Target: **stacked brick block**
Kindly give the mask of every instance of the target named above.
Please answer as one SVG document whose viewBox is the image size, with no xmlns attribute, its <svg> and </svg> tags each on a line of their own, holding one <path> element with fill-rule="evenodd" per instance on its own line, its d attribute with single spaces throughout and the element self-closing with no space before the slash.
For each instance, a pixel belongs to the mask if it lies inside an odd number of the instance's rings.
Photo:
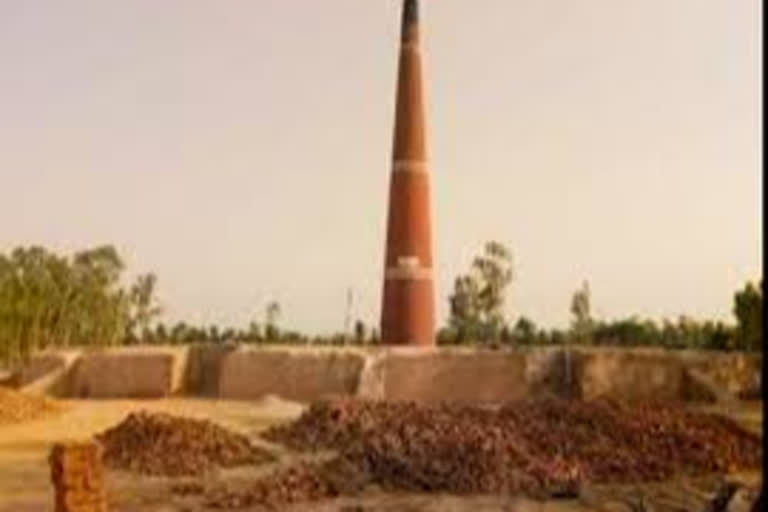
<svg viewBox="0 0 768 512">
<path fill-rule="evenodd" d="M 55 512 L 107 512 L 107 505 L 104 481 L 104 472 L 102 462 L 102 448 L 97 442 L 82 442 L 80 443 L 59 443 L 53 447 L 49 458 L 52 480 L 55 492 Z"/>
</svg>

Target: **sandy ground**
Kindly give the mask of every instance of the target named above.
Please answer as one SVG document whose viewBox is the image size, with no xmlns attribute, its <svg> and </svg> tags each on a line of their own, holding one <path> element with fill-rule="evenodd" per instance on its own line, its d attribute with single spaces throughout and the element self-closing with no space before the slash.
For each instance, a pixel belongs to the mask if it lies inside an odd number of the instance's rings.
<svg viewBox="0 0 768 512">
<path fill-rule="evenodd" d="M 260 402 L 234 402 L 188 399 L 171 399 L 150 401 L 63 401 L 66 411 L 60 415 L 22 424 L 0 426 L 0 511 L 33 510 L 49 510 L 53 495 L 48 473 L 47 456 L 52 442 L 85 439 L 118 423 L 130 412 L 140 410 L 161 411 L 184 416 L 211 419 L 222 425 L 250 436 L 256 436 L 260 430 L 276 422 L 287 421 L 301 414 L 302 406 L 269 398 Z M 118 497 L 132 492 L 140 483 L 128 475 L 110 474 L 110 492 Z M 148 482 L 147 488 L 158 486 L 162 482 Z"/>
<path fill-rule="evenodd" d="M 23 424 L 0 427 L 0 512 L 52 511 L 53 494 L 49 479 L 47 457 L 51 444 L 56 441 L 83 439 L 118 423 L 130 412 L 140 410 L 161 411 L 184 416 L 207 418 L 254 438 L 266 427 L 279 422 L 290 421 L 301 413 L 302 405 L 270 398 L 256 402 L 239 402 L 192 399 L 175 399 L 148 401 L 65 401 L 66 411 L 57 416 Z M 603 488 L 587 488 L 579 501 L 536 502 L 508 497 L 474 497 L 398 495 L 377 494 L 375 490 L 363 496 L 330 502 L 298 506 L 288 509 L 295 512 L 420 511 L 516 511 L 535 512 L 621 510 L 632 510 L 627 502 L 650 501 L 658 512 L 669 510 L 702 510 L 706 501 L 717 486 L 716 477 L 694 481 L 678 481 L 652 485 Z M 120 472 L 108 472 L 108 492 L 115 511 L 179 512 L 197 510 L 192 502 L 170 497 L 168 492 L 169 480 L 138 477 Z M 725 411 L 750 430 L 762 433 L 761 403 L 739 405 Z M 252 476 L 271 469 L 271 467 L 225 472 L 221 477 Z M 282 455 L 281 464 L 291 463 L 297 458 L 268 445 L 264 445 Z M 760 479 L 760 475 L 740 475 L 745 482 L 753 484 Z"/>
</svg>

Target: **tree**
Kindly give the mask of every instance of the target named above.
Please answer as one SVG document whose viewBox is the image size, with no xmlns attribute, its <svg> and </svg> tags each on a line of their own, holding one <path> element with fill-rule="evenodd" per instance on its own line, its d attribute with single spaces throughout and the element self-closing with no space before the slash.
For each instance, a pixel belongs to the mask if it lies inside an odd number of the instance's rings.
<svg viewBox="0 0 768 512">
<path fill-rule="evenodd" d="M 737 320 L 736 339 L 737 348 L 744 350 L 762 350 L 763 338 L 763 283 L 761 279 L 759 286 L 757 287 L 751 282 L 747 283 L 744 288 L 736 292 L 734 296 L 733 312 Z"/>
<path fill-rule="evenodd" d="M 280 337 L 279 329 L 277 325 L 281 312 L 281 305 L 276 301 L 272 301 L 266 305 L 266 321 L 265 332 L 266 340 L 271 342 L 278 341 Z"/>
<path fill-rule="evenodd" d="M 589 326 L 589 341 L 597 345 L 616 345 L 625 346 L 661 344 L 663 340 L 661 333 L 653 322 L 649 320 L 641 320 L 635 316 L 610 322 L 592 322 Z"/>
<path fill-rule="evenodd" d="M 553 329 L 548 334 L 544 333 L 539 338 L 545 339 L 549 344 L 554 345 L 561 345 L 565 343 L 567 338 L 567 333 L 561 330 Z"/>
<path fill-rule="evenodd" d="M 703 348 L 711 350 L 727 350 L 729 349 L 733 339 L 733 334 L 732 330 L 722 322 L 718 322 L 714 323 L 708 320 L 703 327 L 703 337 L 704 339 Z"/>
<path fill-rule="evenodd" d="M 244 340 L 250 343 L 257 343 L 263 341 L 263 338 L 260 326 L 257 322 L 253 321 L 249 324 L 248 330 L 245 335 Z"/>
<path fill-rule="evenodd" d="M 365 344 L 366 340 L 366 328 L 365 323 L 360 320 L 357 320 L 354 327 L 355 337 L 354 339 L 356 344 L 360 345 Z"/>
<path fill-rule="evenodd" d="M 161 322 L 156 325 L 154 338 L 158 344 L 166 344 L 169 340 L 169 335 L 166 326 Z"/>
<path fill-rule="evenodd" d="M 81 313 L 76 319 L 80 322 L 75 327 L 78 339 L 74 340 L 81 344 L 96 343 L 112 345 L 123 340 L 130 323 L 129 299 L 127 293 L 118 286 L 121 274 L 125 267 L 114 246 L 106 245 L 75 253 L 73 260 L 73 270 L 79 293 L 75 302 Z"/>
<path fill-rule="evenodd" d="M 468 274 L 458 276 L 454 283 L 454 291 L 450 298 L 450 326 L 455 330 L 457 342 L 461 343 L 470 340 L 482 340 L 488 342 L 499 341 L 502 330 L 506 323 L 504 308 L 507 289 L 513 278 L 513 264 L 511 252 L 502 244 L 492 241 L 484 245 L 484 253 L 474 259 Z"/>
<path fill-rule="evenodd" d="M 132 310 L 131 321 L 131 329 L 135 328 L 143 332 L 147 332 L 152 321 L 162 313 L 162 309 L 156 304 L 156 300 L 154 296 L 157 280 L 156 276 L 152 273 L 139 275 L 130 290 L 130 301 Z"/>
<path fill-rule="evenodd" d="M 522 315 L 517 321 L 511 333 L 512 339 L 517 343 L 525 345 L 529 345 L 535 343 L 537 338 L 537 328 L 534 322 Z"/>
<path fill-rule="evenodd" d="M 184 343 L 188 340 L 188 336 L 190 329 L 188 325 L 184 322 L 179 322 L 171 328 L 170 335 L 171 340 L 175 344 L 179 344 Z M 197 341 L 206 341 L 201 339 Z"/>
<path fill-rule="evenodd" d="M 436 335 L 436 339 L 437 345 L 441 346 L 450 345 L 454 345 L 468 341 L 465 339 L 460 339 L 458 329 L 455 325 L 448 325 L 438 329 Z"/>
<path fill-rule="evenodd" d="M 591 315 L 591 294 L 588 282 L 584 281 L 581 288 L 574 292 L 571 303 L 570 311 L 573 316 L 572 325 L 572 331 L 576 340 L 581 343 L 590 343 L 593 323 Z"/>
<path fill-rule="evenodd" d="M 453 332 L 453 337 L 457 343 L 462 343 L 479 337 L 481 332 L 481 314 L 479 302 L 480 285 L 474 277 L 469 275 L 456 277 L 454 284 L 454 290 L 453 294 L 450 298 L 450 327 Z"/>
<path fill-rule="evenodd" d="M 155 313 L 152 297 L 155 278 L 142 278 L 133 289 L 126 290 L 120 283 L 125 266 L 114 246 L 104 245 L 77 252 L 70 257 L 58 255 L 40 246 L 14 248 L 8 255 L 0 254 L 0 359 L 14 364 L 22 361 L 35 351 L 49 347 L 67 347 L 71 345 L 110 344 L 138 342 L 137 334 L 148 333 L 146 319 L 152 319 Z"/>
</svg>

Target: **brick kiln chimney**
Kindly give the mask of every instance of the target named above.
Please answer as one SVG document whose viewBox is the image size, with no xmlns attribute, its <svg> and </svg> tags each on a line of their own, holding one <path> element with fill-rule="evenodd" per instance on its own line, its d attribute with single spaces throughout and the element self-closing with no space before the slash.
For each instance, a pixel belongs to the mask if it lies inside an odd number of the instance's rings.
<svg viewBox="0 0 768 512">
<path fill-rule="evenodd" d="M 418 0 L 404 0 L 399 60 L 399 68 L 389 201 L 381 324 L 382 342 L 386 344 L 432 346 L 435 342 L 433 264 L 431 225 L 430 180 L 425 129 L 425 109 L 422 87 L 421 52 L 419 42 L 419 11 Z"/>
</svg>

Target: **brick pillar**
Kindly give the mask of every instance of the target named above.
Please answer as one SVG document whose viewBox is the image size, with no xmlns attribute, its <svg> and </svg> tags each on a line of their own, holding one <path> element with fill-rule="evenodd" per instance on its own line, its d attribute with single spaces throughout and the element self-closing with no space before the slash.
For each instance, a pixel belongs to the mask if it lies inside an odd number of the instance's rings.
<svg viewBox="0 0 768 512">
<path fill-rule="evenodd" d="M 389 205 L 381 324 L 382 342 L 386 344 L 431 345 L 435 344 L 433 264 L 429 167 L 425 127 L 425 110 L 422 87 L 421 52 L 419 42 L 419 9 L 417 0 L 404 0 L 394 136 L 389 196 Z"/>
<path fill-rule="evenodd" d="M 83 442 L 81 443 L 58 443 L 52 448 L 49 459 L 52 480 L 55 492 L 55 512 L 108 512 L 104 483 L 104 473 L 102 463 L 102 448 L 97 442 Z"/>
</svg>

